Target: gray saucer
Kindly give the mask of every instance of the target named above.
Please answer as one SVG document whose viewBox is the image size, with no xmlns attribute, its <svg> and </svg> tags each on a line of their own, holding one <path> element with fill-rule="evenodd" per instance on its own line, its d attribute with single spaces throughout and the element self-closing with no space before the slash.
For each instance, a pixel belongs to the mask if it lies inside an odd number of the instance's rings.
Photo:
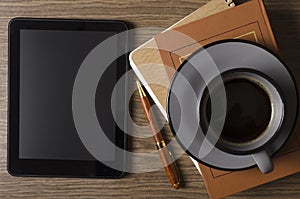
<svg viewBox="0 0 300 199">
<path fill-rule="evenodd" d="M 199 124 L 201 119 L 199 114 L 200 106 L 200 102 L 207 84 L 224 72 L 244 70 L 256 72 L 262 75 L 271 82 L 277 89 L 280 94 L 284 104 L 284 116 L 281 125 L 273 139 L 269 140 L 263 147 L 269 155 L 273 155 L 281 148 L 288 138 L 293 129 L 296 120 L 298 104 L 296 87 L 292 77 L 286 66 L 274 55 L 267 50 L 252 43 L 239 40 L 224 40 L 209 45 L 193 53 L 179 68 L 172 81 L 169 94 L 167 101 L 167 111 L 171 129 L 176 139 L 183 149 L 191 156 L 198 161 L 205 164 L 216 168 L 228 170 L 235 170 L 244 169 L 256 165 L 256 163 L 251 154 L 235 154 L 223 151 L 216 147 L 210 141 L 205 138 L 205 134 Z"/>
</svg>

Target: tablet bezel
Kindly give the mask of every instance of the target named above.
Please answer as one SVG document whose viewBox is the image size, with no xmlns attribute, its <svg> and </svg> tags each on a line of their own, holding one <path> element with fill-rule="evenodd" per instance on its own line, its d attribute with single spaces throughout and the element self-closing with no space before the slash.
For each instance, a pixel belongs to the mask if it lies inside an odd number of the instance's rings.
<svg viewBox="0 0 300 199">
<path fill-rule="evenodd" d="M 38 30 L 42 30 L 95 31 L 115 32 L 118 33 L 128 30 L 127 26 L 123 21 L 99 20 L 80 20 L 58 19 L 42 19 L 20 18 L 16 18 L 11 20 L 8 26 L 8 110 L 8 138 L 7 169 L 10 174 L 16 176 L 37 176 L 70 177 L 113 178 L 120 178 L 125 172 L 113 169 L 98 161 L 61 160 L 31 159 L 19 159 L 19 106 L 20 62 L 20 30 L 25 29 Z M 117 59 L 117 80 L 127 71 L 127 55 L 125 54 Z M 125 150 L 126 142 L 126 137 L 116 124 L 116 145 Z M 125 167 L 125 153 L 121 154 L 117 154 L 118 158 L 122 158 L 123 168 Z"/>
</svg>

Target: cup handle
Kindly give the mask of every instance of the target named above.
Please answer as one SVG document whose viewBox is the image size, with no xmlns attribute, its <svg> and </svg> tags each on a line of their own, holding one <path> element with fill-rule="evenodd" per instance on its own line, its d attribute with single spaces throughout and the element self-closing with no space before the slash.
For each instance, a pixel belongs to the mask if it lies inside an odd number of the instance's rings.
<svg viewBox="0 0 300 199">
<path fill-rule="evenodd" d="M 274 167 L 273 163 L 270 157 L 266 151 L 264 150 L 251 155 L 254 160 L 262 173 L 264 174 L 271 173 L 269 172 L 273 171 Z"/>
</svg>

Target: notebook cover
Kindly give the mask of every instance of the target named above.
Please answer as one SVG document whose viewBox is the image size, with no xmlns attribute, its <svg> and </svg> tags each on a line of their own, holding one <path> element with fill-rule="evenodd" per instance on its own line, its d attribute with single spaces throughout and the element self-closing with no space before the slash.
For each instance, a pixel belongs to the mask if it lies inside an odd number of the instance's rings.
<svg viewBox="0 0 300 199">
<path fill-rule="evenodd" d="M 224 171 L 211 168 L 199 163 L 203 178 L 205 182 L 208 193 L 212 199 L 221 198 L 227 196 L 249 189 L 272 181 L 296 173 L 300 171 L 300 123 L 299 119 L 297 125 L 288 141 L 280 151 L 275 155 L 273 159 L 274 165 L 274 171 L 268 174 L 263 174 L 259 171 L 257 167 L 245 170 L 239 171 Z"/>
<path fill-rule="evenodd" d="M 177 34 L 170 30 L 155 36 L 156 45 L 160 50 L 161 57 L 164 65 L 168 66 L 176 70 L 180 65 L 184 59 L 201 46 L 223 39 L 230 39 L 235 38 L 249 40 L 262 44 L 274 52 L 278 52 L 278 50 L 274 36 L 262 0 L 252 0 L 228 10 L 223 11 L 206 18 L 173 29 L 181 34 Z M 173 74 L 169 74 L 169 77 L 172 78 Z M 168 50 L 161 50 L 166 49 Z"/>
<path fill-rule="evenodd" d="M 166 99 L 168 92 L 168 87 L 161 85 L 169 85 L 170 81 L 169 77 L 165 70 L 159 67 L 154 66 L 163 64 L 160 54 L 153 38 L 147 42 L 131 52 L 129 58 L 131 67 L 144 85 L 150 95 L 166 119 L 167 119 L 166 112 Z M 212 0 L 178 22 L 174 24 L 166 30 L 177 28 L 181 26 L 195 21 L 206 17 L 224 10 L 234 7 L 234 3 L 230 0 L 227 2 L 224 0 Z M 156 84 L 150 84 L 151 81 L 159 82 Z"/>
<path fill-rule="evenodd" d="M 171 31 L 167 31 L 155 37 L 156 44 L 161 49 L 169 49 L 167 50 L 159 50 L 164 64 L 176 70 L 185 58 L 189 56 L 192 52 L 199 48 L 199 44 L 202 46 L 218 40 L 237 38 L 253 41 L 265 46 L 272 51 L 278 53 L 277 47 L 268 18 L 264 5 L 262 0 L 253 0 L 216 14 L 201 20 L 196 21 L 174 29 L 186 35 L 187 35 L 195 41 L 194 44 L 191 40 L 179 39 Z M 262 174 L 257 167 L 241 171 L 224 171 L 211 168 L 198 163 L 209 194 L 211 198 L 221 198 L 283 177 L 300 171 L 300 124 L 295 129 L 289 140 L 274 158 L 274 171 L 269 174 Z M 168 70 L 169 79 L 174 74 Z"/>
</svg>

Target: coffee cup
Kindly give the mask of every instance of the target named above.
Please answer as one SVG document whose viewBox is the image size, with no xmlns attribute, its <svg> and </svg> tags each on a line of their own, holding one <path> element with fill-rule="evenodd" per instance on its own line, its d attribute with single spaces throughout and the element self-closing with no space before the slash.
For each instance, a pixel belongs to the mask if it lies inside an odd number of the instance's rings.
<svg viewBox="0 0 300 199">
<path fill-rule="evenodd" d="M 173 77 L 167 102 L 167 111 L 171 129 L 176 139 L 181 146 L 190 156 L 206 165 L 220 169 L 231 170 L 245 169 L 256 165 L 262 173 L 270 173 L 274 168 L 272 157 L 285 143 L 292 131 L 296 120 L 298 103 L 296 87 L 293 78 L 286 65 L 270 51 L 253 43 L 240 40 L 226 40 L 210 44 L 192 54 L 180 67 L 177 74 Z M 216 76 L 210 69 L 214 65 L 220 73 Z"/>
<path fill-rule="evenodd" d="M 222 76 L 226 93 L 226 116 L 221 134 L 219 136 L 214 127 L 217 121 L 210 121 L 211 115 L 211 99 L 217 99 L 223 96 L 218 96 L 221 92 L 218 91 L 222 85 L 218 85 L 214 79 L 210 84 L 210 94 L 207 88 L 202 97 L 200 106 L 201 126 L 206 133 L 206 137 L 213 142 L 222 150 L 230 153 L 243 155 L 244 154 L 251 154 L 260 169 L 264 173 L 270 173 L 273 169 L 273 164 L 269 154 L 263 147 L 266 143 L 275 138 L 284 116 L 284 103 L 276 87 L 261 74 L 250 70 L 246 71 L 238 70 L 225 72 Z M 217 109 L 221 109 L 225 107 L 218 107 L 219 103 L 215 103 Z M 209 124 L 211 131 L 207 132 Z"/>
</svg>

